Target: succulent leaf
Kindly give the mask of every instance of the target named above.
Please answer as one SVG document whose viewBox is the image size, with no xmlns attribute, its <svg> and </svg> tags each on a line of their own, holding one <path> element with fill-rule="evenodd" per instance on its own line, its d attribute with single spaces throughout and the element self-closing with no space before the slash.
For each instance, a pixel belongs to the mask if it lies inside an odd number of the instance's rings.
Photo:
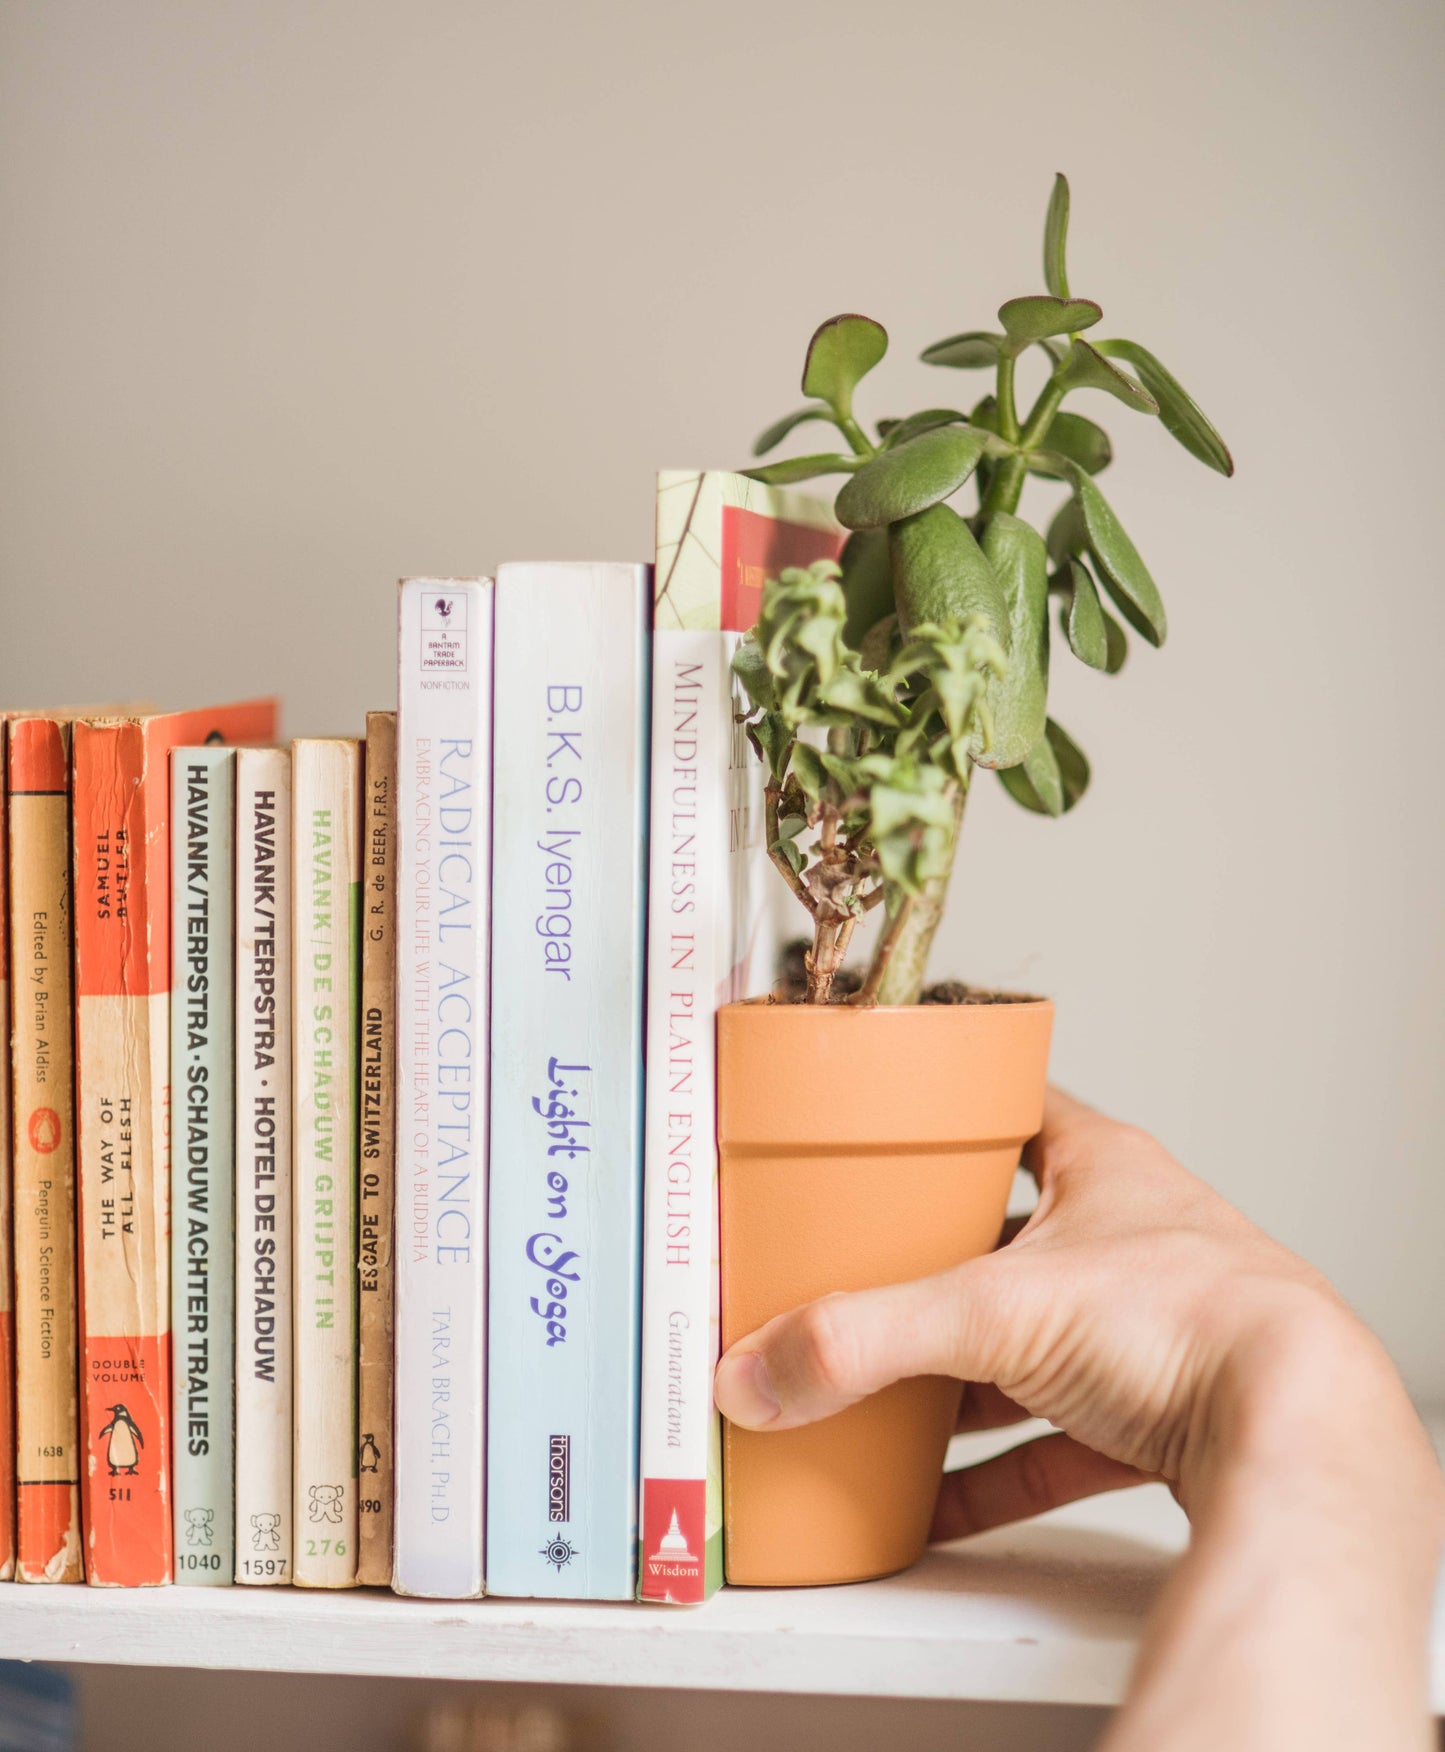
<svg viewBox="0 0 1445 1752">
<path fill-rule="evenodd" d="M 1152 414 L 1159 413 L 1158 403 L 1137 380 L 1114 365 L 1090 343 L 1076 337 L 1059 378 L 1066 390 L 1099 389 L 1106 391 L 1137 411 Z"/>
<path fill-rule="evenodd" d="M 1049 292 L 1058 298 L 1067 299 L 1069 294 L 1066 266 L 1066 246 L 1070 208 L 1069 182 L 1061 172 L 1055 178 L 1046 215 L 1043 252 L 1043 266 L 1045 283 Z"/>
<path fill-rule="evenodd" d="M 1109 358 L 1120 357 L 1134 367 L 1143 386 L 1157 401 L 1161 423 L 1191 455 L 1227 477 L 1235 472 L 1232 456 L 1221 435 L 1183 387 L 1153 354 L 1138 344 L 1124 339 L 1098 342 L 1098 350 Z"/>
<path fill-rule="evenodd" d="M 810 341 L 802 378 L 803 394 L 825 401 L 840 417 L 851 417 L 853 392 L 858 382 L 882 360 L 889 346 L 886 330 L 872 319 L 856 314 L 842 314 L 822 323 Z"/>
<path fill-rule="evenodd" d="M 1094 581 L 1082 561 L 1074 559 L 1069 562 L 1072 591 L 1065 613 L 1065 625 L 1068 641 L 1075 656 L 1092 668 L 1103 670 L 1108 669 L 1109 645 L 1104 612 Z"/>
<path fill-rule="evenodd" d="M 858 467 L 857 459 L 837 453 L 818 453 L 762 465 L 742 471 L 745 476 L 770 485 L 783 485 L 792 484 L 832 474 L 853 473 Z"/>
<path fill-rule="evenodd" d="M 1029 295 L 1009 300 L 999 308 L 998 317 L 1015 351 L 1057 335 L 1072 335 L 1101 321 L 1102 309 L 1094 301 L 1046 295 Z"/>
<path fill-rule="evenodd" d="M 946 426 L 926 431 L 867 460 L 838 493 L 835 512 L 845 527 L 856 530 L 882 527 L 925 510 L 949 497 L 970 477 L 988 445 L 989 434 L 968 427 Z"/>
<path fill-rule="evenodd" d="M 1009 633 L 1007 608 L 1001 584 L 965 521 L 950 506 L 939 504 L 889 526 L 888 534 L 893 568 L 894 591 L 901 627 L 906 637 L 925 623 L 962 622 L 975 615 L 981 616 L 986 629 L 1007 648 Z"/>
<path fill-rule="evenodd" d="M 989 685 L 988 700 L 993 716 L 991 746 L 974 752 L 974 758 L 981 766 L 1012 766 L 1021 761 L 1044 734 L 1049 672 L 1049 634 L 1047 556 L 1043 539 L 1028 522 L 1001 511 L 989 518 L 981 548 L 1003 590 L 1010 623 L 1008 670 Z"/>
<path fill-rule="evenodd" d="M 993 369 L 1010 350 L 1007 336 L 989 331 L 968 331 L 937 342 L 924 349 L 920 357 L 925 363 L 962 369 Z"/>
<path fill-rule="evenodd" d="M 765 455 L 798 426 L 808 421 L 832 419 L 832 410 L 823 404 L 811 404 L 780 418 L 768 427 L 755 439 L 752 449 L 753 456 L 758 457 Z"/>
<path fill-rule="evenodd" d="M 1098 566 L 1103 584 L 1125 618 L 1144 637 L 1155 646 L 1163 645 L 1167 632 L 1167 617 L 1158 588 L 1129 536 L 1089 475 L 1074 465 L 1071 476 L 1090 551 Z"/>
</svg>

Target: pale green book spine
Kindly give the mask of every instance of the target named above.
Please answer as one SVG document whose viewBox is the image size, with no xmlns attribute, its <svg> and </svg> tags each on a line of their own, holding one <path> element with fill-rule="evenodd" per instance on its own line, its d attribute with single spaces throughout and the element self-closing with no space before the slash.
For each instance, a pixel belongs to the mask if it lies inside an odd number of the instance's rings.
<svg viewBox="0 0 1445 1752">
<path fill-rule="evenodd" d="M 173 1354 L 173 1521 L 177 1584 L 230 1584 L 234 1568 L 234 1204 L 233 1021 L 234 999 L 234 750 L 209 746 L 174 750 L 171 757 L 171 1315 Z"/>
<path fill-rule="evenodd" d="M 357 1226 L 360 943 L 361 765 L 359 741 L 300 740 L 293 744 L 293 946 L 294 1474 L 294 1581 L 303 1587 L 338 1588 L 356 1585 L 358 1542 L 357 1435 Z"/>
</svg>

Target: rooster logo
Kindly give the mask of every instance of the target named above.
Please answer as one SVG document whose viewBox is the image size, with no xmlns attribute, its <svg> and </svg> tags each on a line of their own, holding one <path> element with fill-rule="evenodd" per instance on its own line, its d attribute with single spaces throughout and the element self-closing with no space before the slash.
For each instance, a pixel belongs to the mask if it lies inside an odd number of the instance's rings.
<svg viewBox="0 0 1445 1752">
<path fill-rule="evenodd" d="M 437 613 L 444 620 L 448 619 L 452 613 L 453 603 L 447 598 L 437 598 L 434 606 Z"/>
</svg>

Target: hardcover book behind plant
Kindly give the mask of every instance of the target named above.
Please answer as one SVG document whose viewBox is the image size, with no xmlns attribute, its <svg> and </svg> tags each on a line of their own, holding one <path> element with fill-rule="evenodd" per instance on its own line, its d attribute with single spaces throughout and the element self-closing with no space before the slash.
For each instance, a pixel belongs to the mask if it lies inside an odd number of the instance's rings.
<svg viewBox="0 0 1445 1752">
<path fill-rule="evenodd" d="M 172 1576 L 169 1237 L 170 750 L 180 745 L 268 740 L 275 734 L 276 702 L 259 700 L 204 711 L 84 720 L 75 725 L 73 753 L 82 1422 L 82 1498 L 88 1582 L 105 1586 L 169 1582 Z"/>
<path fill-rule="evenodd" d="M 642 1022 L 648 755 L 650 568 L 637 564 L 504 564 L 496 584 L 495 764 L 493 778 L 493 901 L 491 1098 L 487 1529 L 488 1591 L 530 1597 L 630 1599 L 635 1589 L 642 1145 Z"/>
<path fill-rule="evenodd" d="M 735 717 L 748 705 L 729 669 L 740 635 L 756 622 L 764 580 L 782 568 L 837 556 L 842 538 L 827 506 L 811 498 L 729 473 L 666 471 L 658 483 L 653 662 L 651 860 L 648 950 L 639 1591 L 643 1600 L 701 1601 L 722 1582 L 720 1444 L 710 1385 L 719 1347 L 714 1015 L 720 1005 L 770 988 L 779 942 L 762 821 L 762 777 Z"/>
<path fill-rule="evenodd" d="M 291 1580 L 293 1557 L 292 1309 L 292 795 L 290 750 L 282 748 L 238 749 L 236 760 L 236 1408 L 236 1582 L 275 1585 Z"/>
<path fill-rule="evenodd" d="M 493 581 L 412 579 L 402 583 L 399 607 L 397 1092 L 395 1335 L 396 1514 L 393 1583 L 398 1592 L 446 1598 L 474 1597 L 483 1591 L 488 989 Z"/>
<path fill-rule="evenodd" d="M 233 1092 L 234 750 L 214 746 L 176 748 L 171 757 L 172 909 L 171 1079 L 175 1106 L 173 1125 L 172 1313 L 175 1443 L 173 1516 L 176 1578 L 182 1584 L 230 1585 L 234 1570 L 234 1135 Z"/>
<path fill-rule="evenodd" d="M 359 897 L 361 826 L 361 747 L 356 739 L 300 739 L 293 744 L 293 1008 L 294 1542 L 293 1580 L 302 1587 L 353 1587 L 357 1574 L 356 1330 L 356 1189 L 358 1162 Z"/>
</svg>

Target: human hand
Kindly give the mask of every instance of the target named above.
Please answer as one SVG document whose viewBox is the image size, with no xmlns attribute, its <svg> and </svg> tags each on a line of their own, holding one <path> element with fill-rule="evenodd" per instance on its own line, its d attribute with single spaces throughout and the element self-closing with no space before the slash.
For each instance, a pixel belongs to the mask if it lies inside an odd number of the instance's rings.
<svg viewBox="0 0 1445 1752">
<path fill-rule="evenodd" d="M 715 1397 L 722 1414 L 747 1428 L 784 1430 L 825 1417 L 902 1377 L 949 1373 L 967 1382 L 960 1426 L 975 1429 L 1041 1416 L 1059 1430 L 944 1479 L 933 1535 L 948 1540 L 1149 1477 L 1168 1481 L 1196 1524 L 1196 1543 L 1160 1608 L 1160 1631 L 1140 1662 L 1141 1685 L 1111 1747 L 1195 1745 L 1178 1726 L 1186 1713 L 1203 1746 L 1406 1744 L 1405 1738 L 1348 1739 L 1350 1732 L 1423 1722 L 1424 1632 L 1445 1505 L 1430 1448 L 1386 1354 L 1317 1271 L 1265 1235 L 1149 1137 L 1051 1090 L 1042 1129 L 1026 1156 L 1040 1188 L 1038 1207 L 1006 1247 L 921 1281 L 827 1297 L 775 1319 L 731 1348 L 718 1366 Z M 1321 1651 L 1345 1627 L 1357 1658 L 1349 1698 L 1335 1698 L 1318 1677 Z M 1254 1669 L 1277 1641 L 1275 1697 L 1291 1728 L 1262 1720 Z M 1249 1590 L 1269 1623 L 1250 1625 L 1240 1590 Z M 1300 1728 L 1307 1715 L 1323 1738 L 1307 1740 Z"/>
</svg>

